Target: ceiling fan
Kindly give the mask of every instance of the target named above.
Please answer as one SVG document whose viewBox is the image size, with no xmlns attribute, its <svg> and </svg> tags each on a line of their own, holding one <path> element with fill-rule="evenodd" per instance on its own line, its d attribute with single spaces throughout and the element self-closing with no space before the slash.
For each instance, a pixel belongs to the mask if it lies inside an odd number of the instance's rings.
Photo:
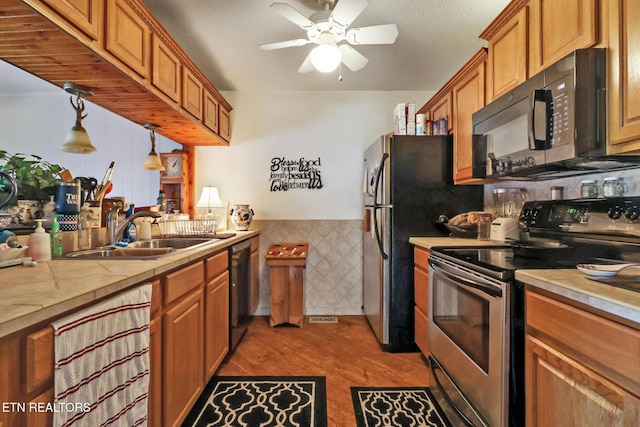
<svg viewBox="0 0 640 427">
<path fill-rule="evenodd" d="M 368 59 L 350 45 L 393 44 L 398 36 L 398 31 L 395 24 L 388 24 L 357 28 L 346 30 L 368 5 L 367 0 L 316 0 L 323 6 L 323 10 L 314 14 L 307 18 L 287 3 L 271 3 L 270 8 L 307 32 L 307 39 L 298 39 L 260 45 L 261 50 L 272 50 L 309 44 L 314 43 L 318 45 L 308 54 L 297 73 L 306 73 L 316 69 L 322 72 L 329 72 L 335 70 L 341 62 L 352 71 L 360 70 L 368 63 Z M 347 43 L 338 44 L 343 41 Z"/>
</svg>

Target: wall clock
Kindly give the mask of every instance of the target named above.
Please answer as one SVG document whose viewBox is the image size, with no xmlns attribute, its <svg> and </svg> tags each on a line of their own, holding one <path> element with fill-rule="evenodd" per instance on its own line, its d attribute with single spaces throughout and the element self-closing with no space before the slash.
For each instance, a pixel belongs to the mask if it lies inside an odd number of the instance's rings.
<svg viewBox="0 0 640 427">
<path fill-rule="evenodd" d="M 160 154 L 165 170 L 161 172 L 161 176 L 168 177 L 182 177 L 184 170 L 184 153 L 162 153 Z"/>
</svg>

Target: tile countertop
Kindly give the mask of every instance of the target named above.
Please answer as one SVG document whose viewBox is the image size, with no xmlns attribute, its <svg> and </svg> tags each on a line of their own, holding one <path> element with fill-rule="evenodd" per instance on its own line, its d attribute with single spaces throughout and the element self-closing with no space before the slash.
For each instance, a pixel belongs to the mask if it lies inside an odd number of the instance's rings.
<svg viewBox="0 0 640 427">
<path fill-rule="evenodd" d="M 453 238 L 446 236 L 441 237 L 410 237 L 409 242 L 414 245 L 420 247 L 427 249 L 437 246 L 445 247 L 466 246 L 504 246 L 504 243 L 497 243 L 485 240 L 481 240 L 457 237 Z"/>
<path fill-rule="evenodd" d="M 259 231 L 236 231 L 236 236 L 216 241 L 196 248 L 181 250 L 176 253 L 151 260 L 82 260 L 61 258 L 39 263 L 35 267 L 15 266 L 0 269 L 0 338 L 36 323 L 50 319 L 89 303 L 189 263 L 210 253 L 216 252 L 238 242 L 259 234 Z"/>
<path fill-rule="evenodd" d="M 526 284 L 546 291 L 572 301 L 580 303 L 596 310 L 607 316 L 636 328 L 640 328 L 640 293 L 589 279 L 577 269 L 564 269 L 560 270 L 517 270 L 514 278 Z M 620 277 L 638 275 L 637 271 L 630 270 L 619 274 Z"/>
</svg>

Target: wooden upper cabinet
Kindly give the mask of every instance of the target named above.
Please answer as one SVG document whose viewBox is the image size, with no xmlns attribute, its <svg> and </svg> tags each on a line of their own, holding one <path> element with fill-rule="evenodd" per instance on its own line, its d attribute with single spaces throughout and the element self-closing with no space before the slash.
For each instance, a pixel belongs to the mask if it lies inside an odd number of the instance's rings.
<svg viewBox="0 0 640 427">
<path fill-rule="evenodd" d="M 530 6 L 529 29 L 530 33 L 529 46 L 529 75 L 534 75 L 561 59 L 576 49 L 591 47 L 598 42 L 598 0 L 532 0 Z"/>
<path fill-rule="evenodd" d="M 98 40 L 101 33 L 101 27 L 103 22 L 104 0 L 44 0 L 44 3 L 48 5 L 69 22 L 93 40 Z"/>
<path fill-rule="evenodd" d="M 472 181 L 472 114 L 485 106 L 485 62 L 487 55 L 486 50 L 482 49 L 465 65 L 462 78 L 453 88 L 453 119 L 454 151 L 454 180 L 457 184 Z"/>
<path fill-rule="evenodd" d="M 607 148 L 608 154 L 613 154 L 633 152 L 640 152 L 640 49 L 638 45 L 640 38 L 640 3 L 636 0 L 610 0 L 609 15 L 609 45 L 607 53 L 608 68 L 607 72 L 608 86 L 609 120 L 608 124 L 610 144 Z"/>
<path fill-rule="evenodd" d="M 225 141 L 230 141 L 230 112 L 220 104 L 219 109 L 219 134 Z"/>
<path fill-rule="evenodd" d="M 219 102 L 209 91 L 205 89 L 204 94 L 204 112 L 203 121 L 204 125 L 210 129 L 215 132 L 219 132 Z"/>
<path fill-rule="evenodd" d="M 203 86 L 199 79 L 187 68 L 183 66 L 182 81 L 182 100 L 181 104 L 184 109 L 200 120 L 203 118 Z"/>
<path fill-rule="evenodd" d="M 449 120 L 447 124 L 449 132 L 452 128 L 454 119 L 452 111 L 453 106 L 452 99 L 452 94 L 450 91 L 443 94 L 436 99 L 434 103 L 429 110 L 429 114 L 431 118 L 434 122 L 441 119 L 445 119 Z M 438 97 L 438 94 L 434 95 Z"/>
<path fill-rule="evenodd" d="M 107 3 L 107 21 L 105 43 L 105 48 L 117 58 L 143 77 L 148 77 L 148 73 L 150 57 L 150 31 L 148 26 L 136 11 L 124 0 L 109 0 Z"/>
<path fill-rule="evenodd" d="M 165 42 L 156 35 L 152 36 L 152 84 L 175 102 L 180 102 L 181 86 L 180 76 L 181 68 L 181 64 L 178 57 L 169 47 Z"/>
<path fill-rule="evenodd" d="M 527 8 L 524 7 L 493 34 L 487 38 L 488 42 L 487 75 L 487 102 L 494 100 L 526 80 L 527 76 Z"/>
</svg>

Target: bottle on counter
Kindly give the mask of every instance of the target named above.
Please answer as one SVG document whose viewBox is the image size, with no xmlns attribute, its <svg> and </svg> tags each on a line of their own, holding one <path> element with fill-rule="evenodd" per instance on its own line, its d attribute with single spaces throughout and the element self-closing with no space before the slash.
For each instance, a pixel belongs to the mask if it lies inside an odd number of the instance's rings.
<svg viewBox="0 0 640 427">
<path fill-rule="evenodd" d="M 27 254 L 35 261 L 49 261 L 51 258 L 51 243 L 49 234 L 45 232 L 45 230 L 42 226 L 43 219 L 37 219 L 38 224 L 34 232 L 29 237 Z"/>
<path fill-rule="evenodd" d="M 62 235 L 60 229 L 60 224 L 58 221 L 58 215 L 54 215 L 51 225 L 50 236 L 50 255 L 54 258 L 62 256 Z"/>
<path fill-rule="evenodd" d="M 162 190 L 159 190 L 159 196 L 157 200 L 157 204 L 160 205 L 160 211 L 165 212 L 167 212 L 167 199 L 164 190 L 160 189 Z"/>
<path fill-rule="evenodd" d="M 91 230 L 92 216 L 91 212 L 89 208 L 89 203 L 84 203 L 81 209 L 78 220 L 78 246 L 80 250 L 84 250 L 91 249 Z"/>
</svg>

